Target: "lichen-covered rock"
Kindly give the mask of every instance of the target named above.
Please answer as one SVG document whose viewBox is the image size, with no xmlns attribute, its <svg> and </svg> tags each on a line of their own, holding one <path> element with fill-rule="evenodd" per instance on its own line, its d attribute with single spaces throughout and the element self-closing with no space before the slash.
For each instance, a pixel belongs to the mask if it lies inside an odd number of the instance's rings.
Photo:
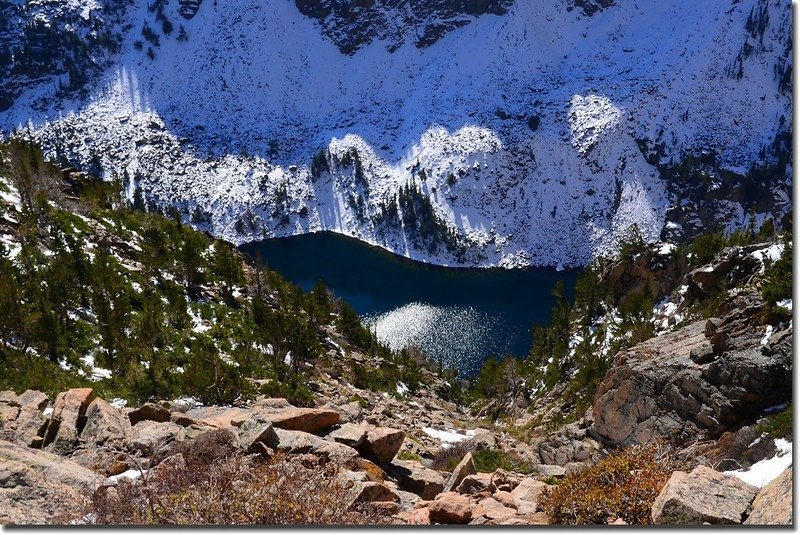
<svg viewBox="0 0 800 535">
<path fill-rule="evenodd" d="M 124 416 L 120 410 L 112 406 L 107 402 L 100 398 L 96 398 L 89 405 L 86 412 L 86 424 L 81 434 L 82 441 L 98 444 L 103 444 L 110 441 L 120 441 L 124 439 L 126 431 L 130 426 L 129 419 Z"/>
<path fill-rule="evenodd" d="M 791 331 L 767 344 L 761 344 L 762 329 L 757 325 L 765 303 L 758 292 L 747 290 L 741 292 L 722 307 L 719 318 L 693 323 L 674 332 L 646 341 L 618 354 L 613 365 L 598 388 L 593 409 L 594 422 L 589 431 L 593 436 L 606 443 L 616 446 L 649 442 L 659 437 L 680 445 L 695 440 L 700 434 L 716 437 L 727 431 L 755 421 L 763 409 L 791 399 L 792 339 Z M 696 359 L 697 351 L 706 350 L 710 340 L 716 353 L 713 359 Z"/>
<path fill-rule="evenodd" d="M 674 472 L 661 491 L 652 507 L 652 519 L 654 524 L 666 525 L 715 524 L 741 524 L 758 489 L 734 476 L 725 475 L 701 464 L 688 474 L 680 471 Z"/>
<path fill-rule="evenodd" d="M 0 524 L 37 524 L 52 523 L 58 520 L 65 522 L 71 513 L 76 516 L 87 504 L 93 493 L 104 479 L 92 471 L 58 455 L 5 441 L 0 441 Z"/>
<path fill-rule="evenodd" d="M 752 504 L 752 511 L 744 523 L 748 525 L 776 525 L 791 526 L 793 521 L 793 484 L 792 480 L 793 470 L 791 465 L 778 477 L 760 490 Z"/>
</svg>

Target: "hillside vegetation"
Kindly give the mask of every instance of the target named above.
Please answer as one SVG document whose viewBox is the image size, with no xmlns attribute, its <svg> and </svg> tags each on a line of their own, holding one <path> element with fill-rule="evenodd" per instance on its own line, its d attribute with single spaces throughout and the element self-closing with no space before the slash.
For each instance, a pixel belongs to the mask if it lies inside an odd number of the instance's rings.
<svg viewBox="0 0 800 535">
<path fill-rule="evenodd" d="M 395 354 L 376 342 L 351 308 L 331 295 L 322 284 L 306 294 L 257 260 L 247 261 L 232 245 L 191 229 L 176 215 L 139 212 L 119 198 L 120 181 L 103 182 L 78 172 L 64 171 L 43 157 L 39 146 L 14 139 L 0 146 L 0 309 L 0 389 L 24 390 L 33 387 L 53 395 L 66 387 L 90 385 L 105 396 L 134 402 L 190 396 L 204 403 L 229 403 L 262 394 L 285 397 L 301 405 L 314 404 L 314 394 L 307 384 L 315 365 L 339 368 L 359 387 L 395 392 L 397 380 L 414 390 L 420 384 L 419 364 L 406 353 Z M 384 361 L 379 370 L 365 364 L 349 367 L 343 357 L 355 350 Z"/>
</svg>

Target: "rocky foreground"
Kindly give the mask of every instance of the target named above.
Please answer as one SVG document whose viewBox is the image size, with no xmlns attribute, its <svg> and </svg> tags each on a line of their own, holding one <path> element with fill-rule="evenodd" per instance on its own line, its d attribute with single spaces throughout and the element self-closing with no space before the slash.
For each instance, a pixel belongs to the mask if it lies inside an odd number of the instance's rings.
<svg viewBox="0 0 800 535">
<path fill-rule="evenodd" d="M 165 474 L 178 474 L 190 470 L 189 459 L 211 450 L 214 456 L 251 460 L 268 459 L 278 463 L 298 463 L 313 472 L 336 466 L 330 477 L 338 481 L 344 510 L 368 510 L 374 522 L 403 524 L 491 524 L 514 525 L 548 524 L 552 521 L 539 505 L 540 497 L 576 466 L 534 465 L 528 475 L 499 469 L 491 473 L 478 472 L 469 451 L 452 472 L 435 471 L 418 461 L 397 459 L 407 435 L 402 429 L 372 425 L 356 414 L 329 408 L 295 408 L 282 399 L 262 398 L 245 407 L 190 407 L 177 402 L 149 403 L 134 409 L 116 407 L 98 397 L 90 387 L 64 391 L 52 402 L 41 392 L 27 391 L 20 395 L 7 391 L 0 394 L 0 416 L 3 422 L 0 445 L 0 521 L 4 524 L 88 523 L 98 520 L 91 506 L 117 499 L 119 485 L 140 485 Z M 659 524 L 748 524 L 791 524 L 791 467 L 772 483 L 761 490 L 731 475 L 726 475 L 701 465 L 688 474 L 675 471 L 652 506 L 652 522 Z M 494 437 L 487 430 L 470 438 L 476 450 L 494 446 Z M 625 524 L 622 518 L 609 518 L 608 523 Z"/>
</svg>

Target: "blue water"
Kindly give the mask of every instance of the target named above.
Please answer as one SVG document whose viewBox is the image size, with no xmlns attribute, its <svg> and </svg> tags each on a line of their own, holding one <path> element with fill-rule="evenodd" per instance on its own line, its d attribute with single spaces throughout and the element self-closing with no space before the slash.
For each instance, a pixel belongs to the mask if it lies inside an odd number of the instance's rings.
<svg viewBox="0 0 800 535">
<path fill-rule="evenodd" d="M 430 357 L 460 371 L 463 376 L 473 375 L 488 356 L 527 356 L 532 342 L 531 326 L 546 324 L 555 301 L 550 291 L 558 280 L 563 280 L 571 300 L 576 272 L 542 268 L 514 269 L 483 269 L 447 268 L 416 262 L 337 234 L 325 232 L 244 244 L 241 249 L 252 256 L 259 254 L 268 266 L 307 291 L 320 279 L 338 296 L 348 302 L 383 341 L 395 348 L 416 344 Z"/>
</svg>

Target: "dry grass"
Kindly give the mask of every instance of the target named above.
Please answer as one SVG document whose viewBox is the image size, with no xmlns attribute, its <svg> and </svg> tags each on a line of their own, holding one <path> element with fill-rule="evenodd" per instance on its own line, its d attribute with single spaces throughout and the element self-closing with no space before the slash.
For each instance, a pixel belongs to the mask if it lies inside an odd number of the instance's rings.
<svg viewBox="0 0 800 535">
<path fill-rule="evenodd" d="M 309 466 L 306 458 L 279 458 L 267 461 L 254 456 L 228 456 L 209 463 L 194 455 L 189 455 L 185 464 L 166 462 L 137 481 L 122 479 L 115 488 L 100 489 L 95 495 L 91 509 L 81 517 L 84 522 L 111 525 L 310 525 L 331 524 L 348 525 L 387 524 L 392 520 L 371 510 L 351 508 L 354 491 L 350 482 L 339 476 L 339 468 L 332 463 Z"/>
<path fill-rule="evenodd" d="M 610 456 L 591 468 L 565 477 L 561 483 L 545 492 L 540 501 L 541 508 L 550 518 L 553 523 L 574 525 L 593 524 L 605 524 L 609 518 L 621 518 L 629 524 L 651 524 L 651 506 L 674 470 L 681 469 L 671 458 L 668 451 L 658 444 L 644 447 L 638 446 L 631 447 Z"/>
</svg>

